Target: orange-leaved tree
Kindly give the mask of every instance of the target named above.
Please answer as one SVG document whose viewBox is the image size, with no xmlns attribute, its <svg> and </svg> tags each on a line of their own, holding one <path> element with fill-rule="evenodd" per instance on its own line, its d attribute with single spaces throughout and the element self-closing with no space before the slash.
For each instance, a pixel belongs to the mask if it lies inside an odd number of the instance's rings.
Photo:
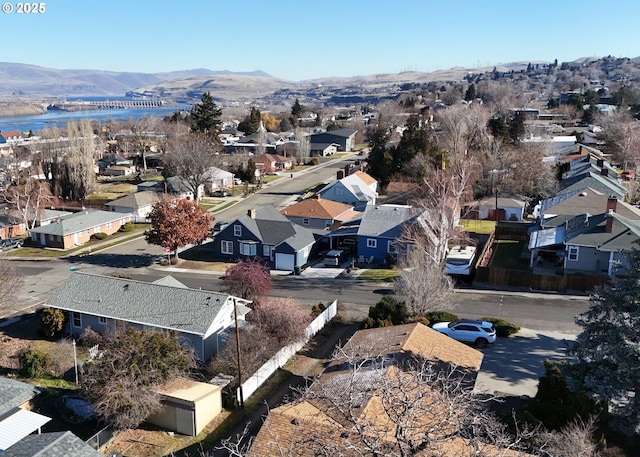
<svg viewBox="0 0 640 457">
<path fill-rule="evenodd" d="M 155 204 L 149 216 L 152 227 L 145 232 L 145 238 L 148 243 L 163 246 L 174 252 L 175 259 L 178 259 L 178 248 L 206 239 L 209 233 L 210 224 L 213 219 L 212 215 L 204 210 L 195 201 L 184 199 L 175 201 L 175 200 L 166 199 Z"/>
</svg>

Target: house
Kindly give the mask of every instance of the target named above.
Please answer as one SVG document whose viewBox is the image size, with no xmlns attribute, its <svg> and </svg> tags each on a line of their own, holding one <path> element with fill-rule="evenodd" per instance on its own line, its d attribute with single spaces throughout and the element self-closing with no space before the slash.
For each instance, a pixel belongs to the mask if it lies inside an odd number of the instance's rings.
<svg viewBox="0 0 640 457">
<path fill-rule="evenodd" d="M 136 192 L 114 200 L 105 204 L 108 209 L 113 212 L 133 215 L 134 221 L 141 220 L 146 220 L 154 205 L 162 200 L 162 195 L 153 191 L 145 191 L 141 192 Z"/>
<path fill-rule="evenodd" d="M 105 176 L 114 176 L 119 177 L 132 175 L 135 171 L 135 168 L 128 166 L 121 166 L 115 165 L 117 166 L 110 166 L 101 173 Z"/>
<path fill-rule="evenodd" d="M 417 214 L 412 207 L 404 205 L 370 205 L 365 210 L 356 234 L 357 240 L 357 256 L 367 260 L 368 263 L 382 264 L 387 262 L 389 256 L 395 256 L 398 252 L 398 240 L 402 236 L 403 226 L 416 218 Z"/>
<path fill-rule="evenodd" d="M 225 170 L 215 167 L 210 167 L 204 175 L 206 181 L 205 186 L 205 192 L 210 193 L 220 189 L 224 189 L 232 187 L 234 184 L 234 174 Z"/>
<path fill-rule="evenodd" d="M 542 220 L 546 220 L 561 215 L 567 215 L 576 216 L 582 214 L 597 214 L 601 213 L 606 209 L 610 196 L 588 187 L 569 193 L 560 194 L 541 201 L 534 209 L 534 215 Z M 621 200 L 617 200 L 615 212 L 624 217 L 634 220 L 640 220 L 640 209 Z"/>
<path fill-rule="evenodd" d="M 355 138 L 358 131 L 350 129 L 340 129 L 336 130 L 328 131 L 321 133 L 310 134 L 310 144 L 329 144 L 334 143 L 338 145 L 338 151 L 351 151 L 355 150 L 356 143 L 355 142 Z"/>
<path fill-rule="evenodd" d="M 62 457 L 66 456 L 81 457 L 104 457 L 102 454 L 93 448 L 87 443 L 69 431 L 55 432 L 29 435 L 23 438 L 15 444 L 2 452 L 2 457 Z"/>
<path fill-rule="evenodd" d="M 23 235 L 27 233 L 27 228 L 25 222 L 19 217 L 11 211 L 11 207 L 8 205 L 2 205 L 0 208 L 0 239 L 15 237 Z"/>
<path fill-rule="evenodd" d="M 253 158 L 257 170 L 259 170 L 263 173 L 289 170 L 293 167 L 292 158 L 278 155 L 270 154 L 261 154 Z"/>
<path fill-rule="evenodd" d="M 198 201 L 204 196 L 204 185 L 200 185 L 197 190 L 197 194 L 195 194 L 185 178 L 177 176 L 167 178 L 164 182 L 164 192 L 178 199 L 185 199 Z"/>
<path fill-rule="evenodd" d="M 618 201 L 613 195 L 607 198 L 606 211 L 595 214 L 586 213 L 574 215 L 559 215 L 540 220 L 539 227 L 530 233 L 529 246 L 532 267 L 544 267 L 549 264 L 565 273 L 577 273 L 595 275 L 605 275 L 613 277 L 617 274 L 624 274 L 624 270 L 628 264 L 627 253 L 640 247 L 640 219 L 630 219 L 618 213 Z"/>
<path fill-rule="evenodd" d="M 33 228 L 28 230 L 31 240 L 36 244 L 45 247 L 63 249 L 67 249 L 84 244 L 90 240 L 92 235 L 99 233 L 104 233 L 111 235 L 117 232 L 125 223 L 130 222 L 132 217 L 130 214 L 126 214 L 94 210 L 85 210 L 58 218 L 56 221 L 43 226 Z"/>
<path fill-rule="evenodd" d="M 41 427 L 50 421 L 48 417 L 41 415 L 29 410 L 29 402 L 40 393 L 40 389 L 32 385 L 4 377 L 0 377 L 0 454 L 5 455 L 8 449 L 32 433 L 40 431 Z"/>
<path fill-rule="evenodd" d="M 0 131 L 0 144 L 10 143 L 14 143 L 18 141 L 18 140 L 22 140 L 22 136 L 21 132 L 17 131 Z"/>
<path fill-rule="evenodd" d="M 334 154 L 338 152 L 339 144 L 337 143 L 310 143 L 310 157 L 326 157 Z"/>
<path fill-rule="evenodd" d="M 234 324 L 234 307 L 236 305 L 239 319 L 243 320 L 248 311 L 247 300 L 217 292 L 188 288 L 172 278 L 151 283 L 119 278 L 96 275 L 79 272 L 72 272 L 69 278 L 60 285 L 46 301 L 44 306 L 59 309 L 67 313 L 66 325 L 65 329 L 68 334 L 78 336 L 88 327 L 100 333 L 113 328 L 125 326 L 143 330 L 158 332 L 175 332 L 180 341 L 192 348 L 199 360 L 206 361 L 217 353 L 226 338 L 223 331 Z"/>
<path fill-rule="evenodd" d="M 521 198 L 514 197 L 487 196 L 476 201 L 466 206 L 465 211 L 469 219 L 521 221 L 525 219 L 525 210 L 527 202 Z"/>
<path fill-rule="evenodd" d="M 328 184 L 317 193 L 324 199 L 343 203 L 354 207 L 355 211 L 363 211 L 369 205 L 375 204 L 377 196 L 377 181 L 367 174 L 361 171 L 351 173 L 347 170 L 338 170 L 337 175 L 337 179 Z M 350 174 L 345 176 L 345 171 Z"/>
<path fill-rule="evenodd" d="M 249 210 L 248 214 L 234 221 L 216 235 L 213 242 L 214 246 L 214 256 L 225 261 L 235 261 L 249 258 L 258 257 L 277 270 L 294 271 L 301 269 L 307 264 L 309 257 L 313 253 L 316 240 L 314 232 L 307 228 L 293 223 L 272 206 L 264 206 L 259 208 Z"/>
<path fill-rule="evenodd" d="M 107 176 L 127 176 L 132 174 L 136 171 L 132 161 L 116 154 L 107 154 L 97 161 L 98 173 Z"/>
<path fill-rule="evenodd" d="M 222 410 L 222 386 L 185 379 L 177 379 L 155 390 L 162 396 L 161 402 L 163 406 L 161 411 L 148 417 L 146 422 L 174 432 L 189 436 L 197 436 Z"/>
<path fill-rule="evenodd" d="M 352 206 L 341 203 L 323 199 L 319 194 L 314 198 L 310 198 L 297 203 L 281 210 L 281 214 L 285 215 L 291 222 L 306 227 L 316 229 L 325 229 L 341 225 L 344 222 L 361 216 L 362 213 L 355 211 Z"/>
<path fill-rule="evenodd" d="M 402 325 L 357 331 L 345 347 L 345 354 L 336 356 L 301 398 L 293 402 L 271 409 L 249 450 L 248 457 L 277 456 L 281 450 L 295 449 L 295 454 L 301 456 L 327 455 L 327 450 L 336 455 L 360 455 L 352 445 L 358 446 L 360 434 L 355 424 L 367 427 L 370 444 L 384 442 L 389 449 L 396 450 L 397 436 L 416 433 L 415 442 L 418 449 L 425 438 L 424 430 L 440 429 L 441 440 L 412 455 L 433 457 L 437 455 L 477 455 L 470 443 L 453 427 L 457 425 L 455 409 L 437 408 L 439 392 L 424 382 L 425 389 L 413 387 L 410 363 L 415 361 L 430 367 L 435 372 L 452 373 L 459 382 L 456 387 L 472 388 L 484 356 L 479 351 L 443 335 L 420 323 Z M 519 455 L 491 446 L 482 448 L 481 456 Z M 402 390 L 397 403 L 384 403 L 384 398 L 395 390 Z M 395 406 L 403 404 L 411 402 L 412 408 L 402 409 L 402 413 L 395 415 Z M 440 453 L 431 453 L 438 444 Z M 423 402 L 427 409 L 416 407 Z M 461 449 L 473 452 L 460 454 Z M 360 367 L 354 370 L 354 363 Z M 433 414 L 424 414 L 428 410 Z"/>
</svg>

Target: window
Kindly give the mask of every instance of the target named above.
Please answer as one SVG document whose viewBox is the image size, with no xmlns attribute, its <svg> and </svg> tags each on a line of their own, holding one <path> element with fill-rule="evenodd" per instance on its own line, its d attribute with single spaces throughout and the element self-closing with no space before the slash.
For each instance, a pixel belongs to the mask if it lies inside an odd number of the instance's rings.
<svg viewBox="0 0 640 457">
<path fill-rule="evenodd" d="M 569 246 L 568 249 L 568 260 L 571 261 L 576 261 L 578 260 L 579 248 L 578 246 Z"/>
<path fill-rule="evenodd" d="M 113 228 L 113 222 L 109 222 L 106 224 L 106 228 L 109 229 Z"/>
<path fill-rule="evenodd" d="M 221 250 L 222 254 L 229 254 L 229 255 L 233 254 L 233 243 L 232 241 L 222 240 L 221 243 Z"/>
<path fill-rule="evenodd" d="M 328 228 L 332 226 L 333 225 L 333 221 L 331 220 L 325 220 L 325 227 Z"/>
<path fill-rule="evenodd" d="M 105 325 L 107 324 L 107 320 L 106 317 L 100 316 L 99 316 L 98 320 L 100 325 Z"/>
<path fill-rule="evenodd" d="M 377 239 L 367 239 L 367 247 L 370 248 L 377 248 Z"/>
<path fill-rule="evenodd" d="M 73 327 L 80 328 L 82 327 L 82 323 L 81 314 L 77 312 L 73 312 L 72 315 Z"/>
<path fill-rule="evenodd" d="M 240 242 L 239 250 L 241 255 L 250 256 L 255 256 L 256 254 L 256 243 L 254 242 Z"/>
<path fill-rule="evenodd" d="M 393 241 L 388 241 L 388 243 L 387 252 L 393 254 L 397 254 L 398 250 L 397 248 L 397 244 Z"/>
<path fill-rule="evenodd" d="M 268 257 L 270 257 L 271 251 L 271 246 L 269 245 L 263 245 L 263 256 Z"/>
<path fill-rule="evenodd" d="M 308 225 L 309 223 L 309 218 L 303 218 L 303 225 Z"/>
<path fill-rule="evenodd" d="M 234 236 L 238 237 L 242 236 L 242 226 L 240 225 L 234 225 Z"/>
</svg>

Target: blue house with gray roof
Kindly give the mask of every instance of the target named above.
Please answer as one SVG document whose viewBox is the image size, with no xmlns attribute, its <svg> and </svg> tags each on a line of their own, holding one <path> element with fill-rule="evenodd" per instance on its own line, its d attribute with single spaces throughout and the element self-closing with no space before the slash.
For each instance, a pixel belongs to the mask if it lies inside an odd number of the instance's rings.
<svg viewBox="0 0 640 457">
<path fill-rule="evenodd" d="M 313 230 L 293 223 L 272 206 L 265 206 L 249 210 L 248 214 L 234 221 L 216 235 L 213 242 L 215 258 L 227 261 L 235 261 L 257 257 L 261 259 L 276 270 L 295 271 L 303 268 L 307 263 L 310 256 L 315 250 L 316 239 L 324 235 L 321 230 Z"/>
<path fill-rule="evenodd" d="M 398 253 L 398 241 L 402 234 L 404 225 L 412 223 L 418 214 L 412 207 L 403 205 L 369 205 L 365 210 L 356 234 L 357 242 L 357 254 L 359 258 L 363 258 L 369 263 L 385 263 L 389 255 L 394 256 Z"/>
<path fill-rule="evenodd" d="M 242 321 L 249 310 L 247 300 L 222 293 L 188 288 L 174 279 L 164 278 L 154 283 L 77 272 L 73 272 L 67 280 L 60 285 L 46 301 L 45 306 L 63 310 L 66 314 L 66 333 L 79 337 L 88 327 L 100 333 L 114 328 L 127 327 L 157 332 L 175 332 L 182 343 L 191 347 L 200 360 L 205 361 L 216 354 L 226 338 L 224 330 L 234 324 L 234 306 L 237 307 L 238 316 Z"/>
</svg>

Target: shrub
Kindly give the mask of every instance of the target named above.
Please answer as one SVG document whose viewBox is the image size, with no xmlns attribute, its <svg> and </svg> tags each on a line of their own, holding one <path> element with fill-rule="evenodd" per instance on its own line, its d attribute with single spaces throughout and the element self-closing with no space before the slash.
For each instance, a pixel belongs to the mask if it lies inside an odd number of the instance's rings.
<svg viewBox="0 0 640 457">
<path fill-rule="evenodd" d="M 95 239 L 98 240 L 103 240 L 107 238 L 108 236 L 109 235 L 103 232 L 98 232 L 91 236 Z"/>
<path fill-rule="evenodd" d="M 51 339 L 60 335 L 64 327 L 65 322 L 65 318 L 64 314 L 60 309 L 56 309 L 48 307 L 43 310 L 41 321 L 43 334 Z"/>
<path fill-rule="evenodd" d="M 426 313 L 424 317 L 428 320 L 430 326 L 431 325 L 441 322 L 455 322 L 460 318 L 456 315 L 447 311 L 437 310 L 439 311 L 433 311 Z"/>
<path fill-rule="evenodd" d="M 104 342 L 104 337 L 90 327 L 86 327 L 82 333 L 79 338 L 79 343 L 83 346 L 88 348 Z"/>
<path fill-rule="evenodd" d="M 120 227 L 119 231 L 124 232 L 130 232 L 134 231 L 135 227 L 133 223 L 131 222 L 126 222 L 125 224 Z"/>
<path fill-rule="evenodd" d="M 367 319 L 363 321 L 362 328 L 370 328 L 383 327 L 407 323 L 409 314 L 406 305 L 404 301 L 399 301 L 394 297 L 387 295 L 382 298 L 375 306 L 369 308 L 369 314 Z"/>
<path fill-rule="evenodd" d="M 314 318 L 320 315 L 326 308 L 326 307 L 321 301 L 319 304 L 315 305 L 313 305 L 312 310 L 312 315 Z"/>
<path fill-rule="evenodd" d="M 20 368 L 19 372 L 21 377 L 28 378 L 38 378 L 42 376 L 47 368 L 50 360 L 48 354 L 34 349 L 30 349 L 23 352 L 19 355 Z"/>
<path fill-rule="evenodd" d="M 497 336 L 502 337 L 507 337 L 520 331 L 521 327 L 517 324 L 513 324 L 502 319 L 493 317 L 483 317 L 482 320 L 492 323 L 496 331 Z"/>
</svg>

